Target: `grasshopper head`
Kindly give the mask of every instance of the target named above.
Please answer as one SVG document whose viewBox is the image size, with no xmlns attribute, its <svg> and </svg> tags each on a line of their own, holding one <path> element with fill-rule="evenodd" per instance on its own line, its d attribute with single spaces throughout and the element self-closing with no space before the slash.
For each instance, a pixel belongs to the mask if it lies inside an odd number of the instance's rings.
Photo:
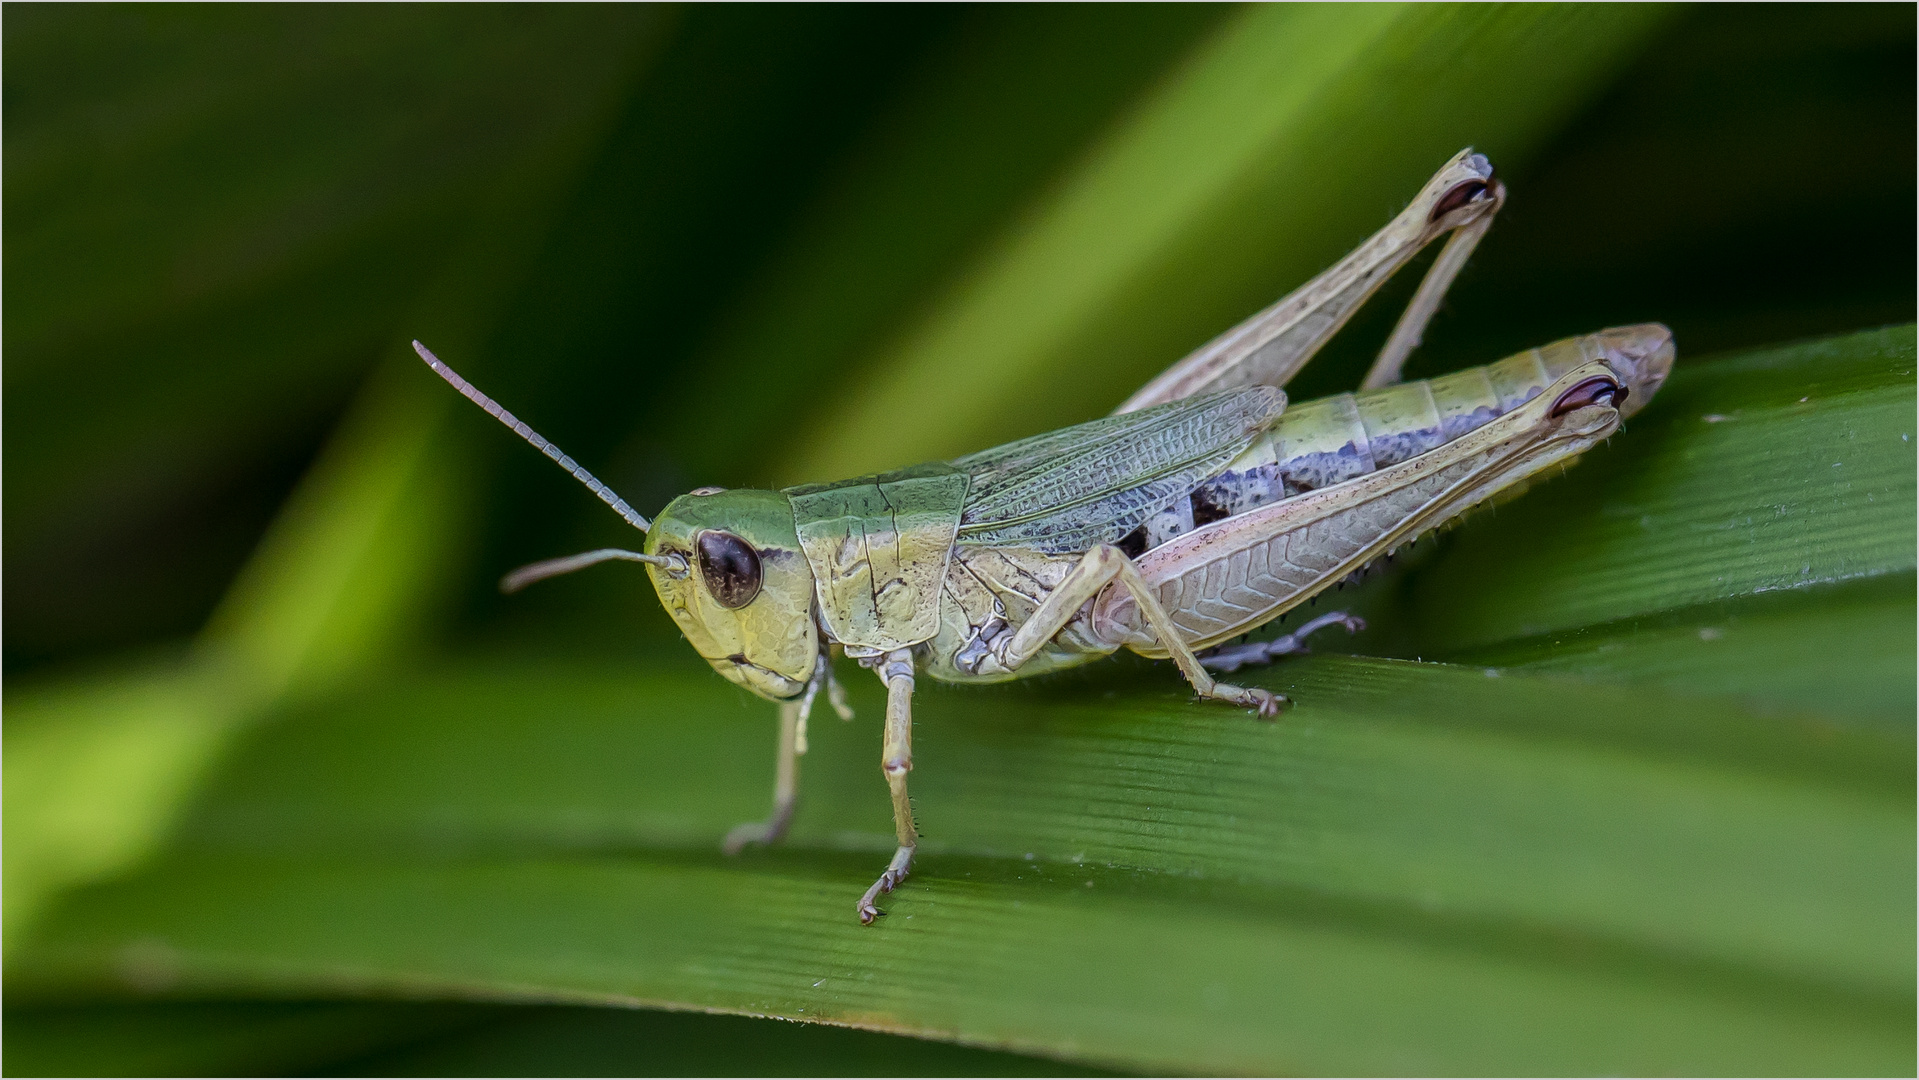
<svg viewBox="0 0 1919 1080">
<path fill-rule="evenodd" d="M 819 645 L 813 613 L 814 581 L 796 533 L 791 507 L 786 497 L 774 491 L 704 489 L 671 501 L 651 524 L 644 552 L 672 560 L 672 566 L 648 565 L 648 571 L 665 608 L 694 647 L 723 676 L 764 697 L 780 701 L 800 694 L 814 672 Z"/>
<path fill-rule="evenodd" d="M 1626 392 L 1618 405 L 1622 417 L 1631 415 L 1648 403 L 1669 375 L 1675 358 L 1675 348 L 1671 331 L 1662 324 L 1649 323 L 1608 329 L 1595 335 L 1600 351 L 1599 359 L 1617 376 Z"/>
<path fill-rule="evenodd" d="M 430 368 L 458 391 L 561 466 L 648 538 L 641 553 L 609 548 L 522 567 L 501 582 L 508 593 L 528 583 L 616 558 L 645 562 L 663 605 L 699 653 L 727 678 L 770 700 L 789 699 L 803 692 L 818 664 L 818 634 L 813 612 L 813 577 L 798 539 L 791 504 L 775 491 L 703 489 L 673 500 L 652 523 L 570 457 L 448 367 L 418 340 L 413 347 Z"/>
</svg>

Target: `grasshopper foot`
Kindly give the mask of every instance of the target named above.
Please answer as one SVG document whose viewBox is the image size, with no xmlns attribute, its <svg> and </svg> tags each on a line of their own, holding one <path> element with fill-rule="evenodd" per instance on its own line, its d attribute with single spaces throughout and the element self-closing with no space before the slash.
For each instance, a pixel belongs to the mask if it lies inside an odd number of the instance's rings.
<svg viewBox="0 0 1919 1080">
<path fill-rule="evenodd" d="M 871 925 L 876 918 L 886 914 L 875 906 L 874 902 L 881 893 L 889 892 L 907 878 L 915 848 L 903 845 L 897 851 L 887 869 L 874 884 L 862 896 L 856 908 L 860 922 L 865 925 Z"/>
<path fill-rule="evenodd" d="M 774 835 L 771 821 L 742 822 L 729 830 L 722 843 L 722 852 L 729 856 L 736 856 L 750 844 L 769 845 L 778 841 L 778 837 Z"/>
<path fill-rule="evenodd" d="M 1256 710 L 1261 719 L 1273 719 L 1291 700 L 1262 688 L 1244 688 L 1216 683 L 1205 696 L 1209 698 Z"/>
<path fill-rule="evenodd" d="M 730 829 L 722 843 L 722 852 L 729 856 L 738 855 L 748 844 L 772 845 L 782 841 L 791 821 L 794 807 L 791 801 L 782 801 L 768 820 L 741 823 Z"/>
<path fill-rule="evenodd" d="M 1207 669 L 1230 673 L 1244 666 L 1268 664 L 1279 657 L 1310 652 L 1305 639 L 1314 632 L 1336 625 L 1343 626 L 1351 634 L 1365 629 L 1365 621 L 1342 612 L 1335 612 L 1313 618 L 1295 631 L 1268 642 L 1257 642 L 1218 647 L 1199 657 L 1200 664 Z"/>
</svg>

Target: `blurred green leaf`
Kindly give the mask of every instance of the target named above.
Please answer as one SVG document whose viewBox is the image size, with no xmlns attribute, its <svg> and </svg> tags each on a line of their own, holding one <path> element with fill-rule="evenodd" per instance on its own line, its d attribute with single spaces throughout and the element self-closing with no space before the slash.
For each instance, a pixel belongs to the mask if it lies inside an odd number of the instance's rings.
<svg viewBox="0 0 1919 1080">
<path fill-rule="evenodd" d="M 174 824 L 171 810 L 192 795 L 236 723 L 239 711 L 207 671 L 179 663 L 160 663 L 137 670 L 99 673 L 84 681 L 8 692 L 5 750 L 5 859 L 4 926 L 10 944 L 61 887 L 118 873 L 150 852 Z"/>
<path fill-rule="evenodd" d="M 1522 158 L 1626 60 L 1663 15 L 1652 7 L 1289 5 L 1246 8 L 1199 50 L 963 276 L 867 377 L 849 385 L 794 438 L 784 478 L 801 480 L 850 475 L 959 453 L 1099 415 L 1170 361 L 1324 267 L 1380 225 L 1432 171 L 1463 146 L 1474 145 L 1503 164 Z"/>
<path fill-rule="evenodd" d="M 918 872 L 873 930 L 855 924 L 850 905 L 891 844 L 871 725 L 879 697 L 855 683 L 864 723 L 817 725 L 790 849 L 727 861 L 712 851 L 724 828 L 763 809 L 770 712 L 704 672 L 623 672 L 496 659 L 298 709 L 248 739 L 189 818 L 171 855 L 141 875 L 76 894 L 9 963 L 10 1000 L 89 993 L 365 993 L 666 1005 L 841 1022 L 1156 1071 L 1455 1072 L 1883 1072 L 1909 1068 L 1913 1030 L 1913 742 L 1910 661 L 1883 650 L 1789 651 L 1766 633 L 1724 633 L 1696 666 L 1675 651 L 1651 678 L 1514 641 L 1500 667 L 1314 656 L 1254 676 L 1300 703 L 1276 726 L 1193 704 L 1168 668 L 1133 661 L 988 691 L 930 688 L 917 708 L 915 795 L 927 838 Z M 1694 402 L 1787 393 L 1817 408 L 1745 411 L 1743 434 L 1792 455 L 1807 423 L 1869 433 L 1893 392 L 1910 397 L 1911 328 L 1697 364 L 1634 425 L 1663 433 L 1635 449 L 1631 432 L 1546 489 L 1580 496 L 1603 522 L 1644 497 L 1633 484 L 1577 486 L 1577 476 L 1630 469 L 1678 490 L 1716 477 L 1717 499 L 1673 502 L 1649 530 L 1679 572 L 1625 589 L 1604 614 L 1652 620 L 1698 617 L 1716 574 L 1687 544 L 1741 550 L 1777 540 L 1771 520 L 1730 511 L 1778 504 L 1769 474 L 1721 468 L 1725 424 L 1685 423 Z M 1781 636 L 1846 613 L 1870 627 L 1914 620 L 1911 562 L 1892 559 L 1872 577 L 1775 594 L 1730 587 L 1712 626 L 1770 625 Z M 1510 526 L 1505 514 L 1477 516 L 1426 562 L 1386 584 L 1424 596 Z M 1646 542 L 1639 529 L 1587 535 L 1588 519 L 1565 515 L 1537 525 L 1529 541 L 1611 564 Z M 1881 502 L 1865 484 L 1825 503 L 1820 517 L 1837 536 L 1872 536 Z M 1764 660 L 1773 686 L 1873 684 L 1879 698 L 1771 696 L 1766 679 L 1728 691 L 1723 672 Z M 1912 452 L 1897 436 L 1849 441 L 1845 468 L 1890 477 Z M 1560 568 L 1517 564 L 1499 625 L 1520 625 Z M 1903 668 L 1906 698 L 1886 700 Z"/>
<path fill-rule="evenodd" d="M 502 284 L 494 242 L 540 221 L 584 153 L 591 153 L 628 85 L 669 28 L 662 8 L 514 9 L 105 8 L 10 12 L 6 17 L 6 237 L 7 661 L 9 673 L 85 649 L 195 631 L 367 373 L 411 337 L 441 326 L 472 334 L 497 317 Z M 422 327 L 416 317 L 452 299 L 463 313 Z"/>
<path fill-rule="evenodd" d="M 764 386 L 736 377 L 723 410 L 732 439 L 713 440 L 708 410 L 664 409 L 660 427 L 635 432 L 634 441 L 671 447 L 695 474 L 713 482 L 765 481 L 769 454 L 784 450 L 795 411 L 825 399 L 887 343 L 1003 223 L 1012 220 L 1159 77 L 1235 12 L 1219 4 L 993 5 L 969 12 L 958 33 L 927 60 L 837 167 L 695 356 L 698 370 L 765 374 Z"/>
<path fill-rule="evenodd" d="M 901 1076 L 1016 1076 L 1105 1075 L 1070 1063 L 821 1025 L 769 1024 L 738 1017 L 614 1009 L 436 1003 L 298 1002 L 173 1002 L 8 1008 L 6 1064 L 12 1074 L 43 1076 L 229 1075 L 697 1076 L 708 1075 Z"/>
<path fill-rule="evenodd" d="M 192 791 L 233 732 L 283 696 L 316 693 L 397 659 L 420 640 L 461 561 L 460 531 L 470 489 L 442 459 L 452 455 L 444 421 L 453 404 L 421 377 L 409 352 L 395 343 L 230 590 L 192 654 L 104 683 L 90 672 L 8 700 L 14 726 L 7 756 L 6 932 L 11 940 L 61 888 L 132 865 L 166 831 L 181 797 Z M 566 186 L 605 117 L 595 101 L 621 69 L 612 63 L 573 85 L 536 154 L 498 166 L 475 196 L 466 229 L 435 278 L 413 291 L 408 316 L 422 333 L 465 344 L 484 340 L 490 315 L 540 242 L 554 189 Z M 615 42 L 612 59 L 633 46 Z"/>
<path fill-rule="evenodd" d="M 1913 171 L 1887 167 L 1914 150 L 1910 89 L 1915 73 L 1912 24 L 1894 7 L 1706 5 L 1692 6 L 1623 69 L 1600 103 L 1554 133 L 1550 145 L 1510 173 L 1510 202 L 1414 360 L 1414 374 L 1437 374 L 1593 327 L 1657 320 L 1670 325 L 1693 356 L 1912 319 L 1915 278 L 1902 233 L 1883 223 L 1910 220 L 1918 192 Z M 1301 390 L 1312 397 L 1351 385 L 1371 356 L 1327 357 L 1330 382 L 1316 378 Z M 1397 312 L 1387 304 L 1343 335 L 1354 352 L 1378 346 Z"/>
<path fill-rule="evenodd" d="M 5 1065 L 12 1074 L 41 1076 L 304 1075 L 316 1061 L 329 1064 L 375 1054 L 473 1024 L 473 1007 L 447 1004 L 402 1006 L 380 1003 L 223 1003 L 153 1003 L 8 1009 Z"/>
</svg>

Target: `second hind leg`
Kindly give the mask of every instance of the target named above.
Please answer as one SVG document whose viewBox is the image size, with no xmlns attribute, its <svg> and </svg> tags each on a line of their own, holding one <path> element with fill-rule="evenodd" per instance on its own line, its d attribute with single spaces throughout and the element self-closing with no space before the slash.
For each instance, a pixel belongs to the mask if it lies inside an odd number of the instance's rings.
<svg viewBox="0 0 1919 1080">
<path fill-rule="evenodd" d="M 1292 632 L 1268 642 L 1252 642 L 1217 647 L 1199 656 L 1199 663 L 1210 670 L 1231 673 L 1244 666 L 1268 664 L 1282 656 L 1306 653 L 1310 651 L 1305 639 L 1317 631 L 1337 625 L 1344 626 L 1349 633 L 1356 633 L 1365 628 L 1365 621 L 1342 612 L 1335 612 L 1315 617 Z"/>
</svg>

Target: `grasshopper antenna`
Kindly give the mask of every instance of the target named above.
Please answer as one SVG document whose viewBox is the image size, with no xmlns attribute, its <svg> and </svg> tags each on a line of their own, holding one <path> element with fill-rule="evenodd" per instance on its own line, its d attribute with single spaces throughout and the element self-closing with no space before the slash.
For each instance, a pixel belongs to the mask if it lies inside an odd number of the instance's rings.
<svg viewBox="0 0 1919 1080">
<path fill-rule="evenodd" d="M 634 527 L 645 533 L 650 529 L 650 522 L 608 487 L 551 442 L 536 432 L 441 361 L 416 339 L 411 345 L 428 366 L 469 400 L 478 405 L 567 471 Z"/>
<path fill-rule="evenodd" d="M 621 560 L 651 563 L 674 569 L 678 564 L 672 559 L 619 549 L 606 548 L 570 556 L 536 562 L 519 568 L 506 575 L 499 584 L 501 592 L 511 594 L 534 582 L 565 574 L 606 561 Z"/>
<path fill-rule="evenodd" d="M 633 526 L 644 533 L 650 529 L 650 522 L 613 491 L 551 442 L 536 432 L 441 361 L 416 339 L 412 347 L 431 369 L 469 400 L 478 405 L 563 468 Z M 616 549 L 600 549 L 593 552 L 535 563 L 515 571 L 501 581 L 501 590 L 510 593 L 538 580 L 567 573 L 607 560 L 625 560 L 649 563 L 671 570 L 683 570 L 681 560 Z"/>
</svg>

